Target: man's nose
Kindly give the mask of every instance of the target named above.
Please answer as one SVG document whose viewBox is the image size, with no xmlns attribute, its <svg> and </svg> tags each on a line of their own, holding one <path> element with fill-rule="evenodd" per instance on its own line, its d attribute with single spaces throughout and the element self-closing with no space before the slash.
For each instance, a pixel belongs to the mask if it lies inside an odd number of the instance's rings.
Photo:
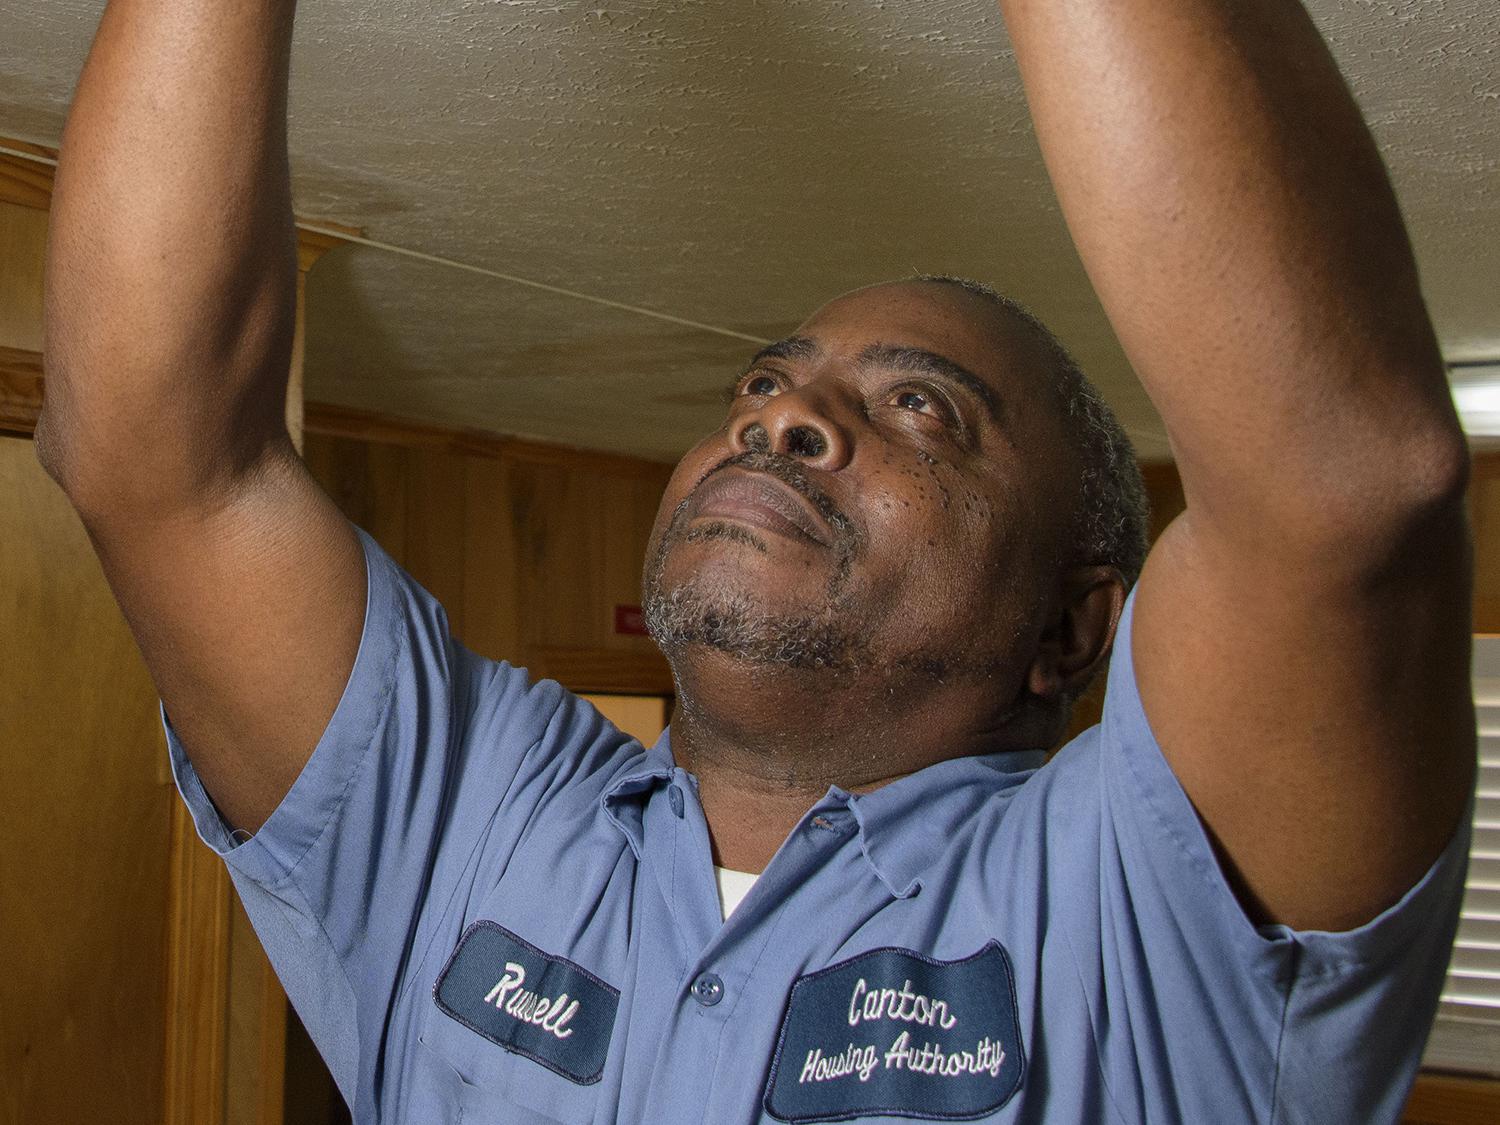
<svg viewBox="0 0 1500 1125">
<path fill-rule="evenodd" d="M 812 467 L 834 472 L 847 464 L 852 454 L 852 444 L 846 431 L 834 418 L 827 404 L 814 402 L 803 387 L 769 397 L 761 408 L 747 413 L 737 420 L 732 435 L 732 442 L 738 452 L 776 453 L 796 459 Z"/>
</svg>

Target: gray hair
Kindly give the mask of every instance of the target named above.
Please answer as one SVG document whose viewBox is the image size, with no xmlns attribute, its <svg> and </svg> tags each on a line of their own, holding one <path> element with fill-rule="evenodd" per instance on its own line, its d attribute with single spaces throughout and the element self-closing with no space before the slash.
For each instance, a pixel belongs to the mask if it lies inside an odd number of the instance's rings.
<svg viewBox="0 0 1500 1125">
<path fill-rule="evenodd" d="M 1074 545 L 1070 562 L 1080 565 L 1111 565 L 1120 571 L 1128 588 L 1135 585 L 1147 553 L 1148 499 L 1134 449 L 1118 418 L 1055 334 L 1027 307 L 983 283 L 950 275 L 918 275 L 914 280 L 954 286 L 991 302 L 1031 331 L 1052 359 L 1053 385 L 1082 469 L 1072 535 Z"/>
</svg>

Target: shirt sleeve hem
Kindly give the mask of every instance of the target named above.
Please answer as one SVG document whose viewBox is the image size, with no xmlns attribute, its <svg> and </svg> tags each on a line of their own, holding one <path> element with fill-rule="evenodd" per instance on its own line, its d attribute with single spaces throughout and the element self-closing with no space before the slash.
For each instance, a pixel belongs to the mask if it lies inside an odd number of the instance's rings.
<svg viewBox="0 0 1500 1125">
<path fill-rule="evenodd" d="M 1467 857 L 1469 813 L 1460 822 L 1446 848 L 1420 880 L 1395 903 L 1363 926 L 1345 931 L 1301 931 L 1279 924 L 1257 926 L 1248 916 L 1225 875 L 1199 815 L 1161 751 L 1138 693 L 1131 649 L 1134 600 L 1133 594 L 1122 621 L 1110 671 L 1110 689 L 1103 718 L 1136 795 L 1163 833 L 1211 893 L 1228 935 L 1250 956 L 1263 955 L 1279 946 L 1298 947 L 1297 976 L 1342 973 L 1368 967 L 1401 948 L 1413 928 L 1433 919 L 1461 894 Z"/>
<path fill-rule="evenodd" d="M 294 784 L 258 832 L 242 842 L 213 805 L 162 705 L 161 713 L 173 775 L 201 840 L 235 869 L 262 886 L 273 887 L 286 880 L 338 812 L 394 697 L 395 671 L 402 644 L 402 606 L 391 564 L 366 532 L 356 526 L 366 562 L 365 616 L 359 648 L 344 691 L 317 745 Z"/>
<path fill-rule="evenodd" d="M 1302 953 L 1298 969 L 1299 978 L 1330 977 L 1373 968 L 1404 952 L 1419 927 L 1453 924 L 1464 886 L 1471 833 L 1473 806 L 1472 799 L 1445 847 L 1422 876 L 1400 899 L 1363 925 L 1346 931 L 1296 930 L 1283 926 L 1268 927 L 1295 941 Z"/>
</svg>

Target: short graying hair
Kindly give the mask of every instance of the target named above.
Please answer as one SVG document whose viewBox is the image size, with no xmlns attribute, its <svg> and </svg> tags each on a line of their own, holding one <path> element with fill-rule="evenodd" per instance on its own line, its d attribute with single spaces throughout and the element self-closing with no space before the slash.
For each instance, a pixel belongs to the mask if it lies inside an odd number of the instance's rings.
<svg viewBox="0 0 1500 1125">
<path fill-rule="evenodd" d="M 1077 565 L 1110 565 L 1119 570 L 1128 588 L 1135 585 L 1147 553 L 1148 500 L 1134 448 L 1111 408 L 1055 334 L 1025 306 L 983 283 L 949 275 L 917 275 L 917 281 L 954 286 L 994 304 L 1031 331 L 1052 359 L 1053 384 L 1082 469 L 1073 530 L 1074 552 L 1070 562 Z"/>
</svg>

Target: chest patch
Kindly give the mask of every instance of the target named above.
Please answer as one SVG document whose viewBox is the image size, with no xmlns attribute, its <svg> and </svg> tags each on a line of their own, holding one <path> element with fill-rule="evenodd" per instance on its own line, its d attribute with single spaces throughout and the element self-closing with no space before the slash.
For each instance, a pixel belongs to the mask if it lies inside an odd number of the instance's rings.
<svg viewBox="0 0 1500 1125">
<path fill-rule="evenodd" d="M 785 1122 L 838 1121 L 876 1113 L 947 1121 L 978 1118 L 997 1111 L 1019 1090 L 1025 1069 L 1011 965 L 1001 944 L 991 941 L 969 959 L 939 962 L 907 949 L 877 949 L 798 979 L 792 988 L 763 1102 L 770 1116 Z"/>
<path fill-rule="evenodd" d="M 479 920 L 466 930 L 433 989 L 439 1010 L 502 1048 L 528 1058 L 583 1086 L 597 1082 L 601 1077 L 617 1010 L 620 992 L 571 961 L 543 952 L 493 921 Z"/>
</svg>

